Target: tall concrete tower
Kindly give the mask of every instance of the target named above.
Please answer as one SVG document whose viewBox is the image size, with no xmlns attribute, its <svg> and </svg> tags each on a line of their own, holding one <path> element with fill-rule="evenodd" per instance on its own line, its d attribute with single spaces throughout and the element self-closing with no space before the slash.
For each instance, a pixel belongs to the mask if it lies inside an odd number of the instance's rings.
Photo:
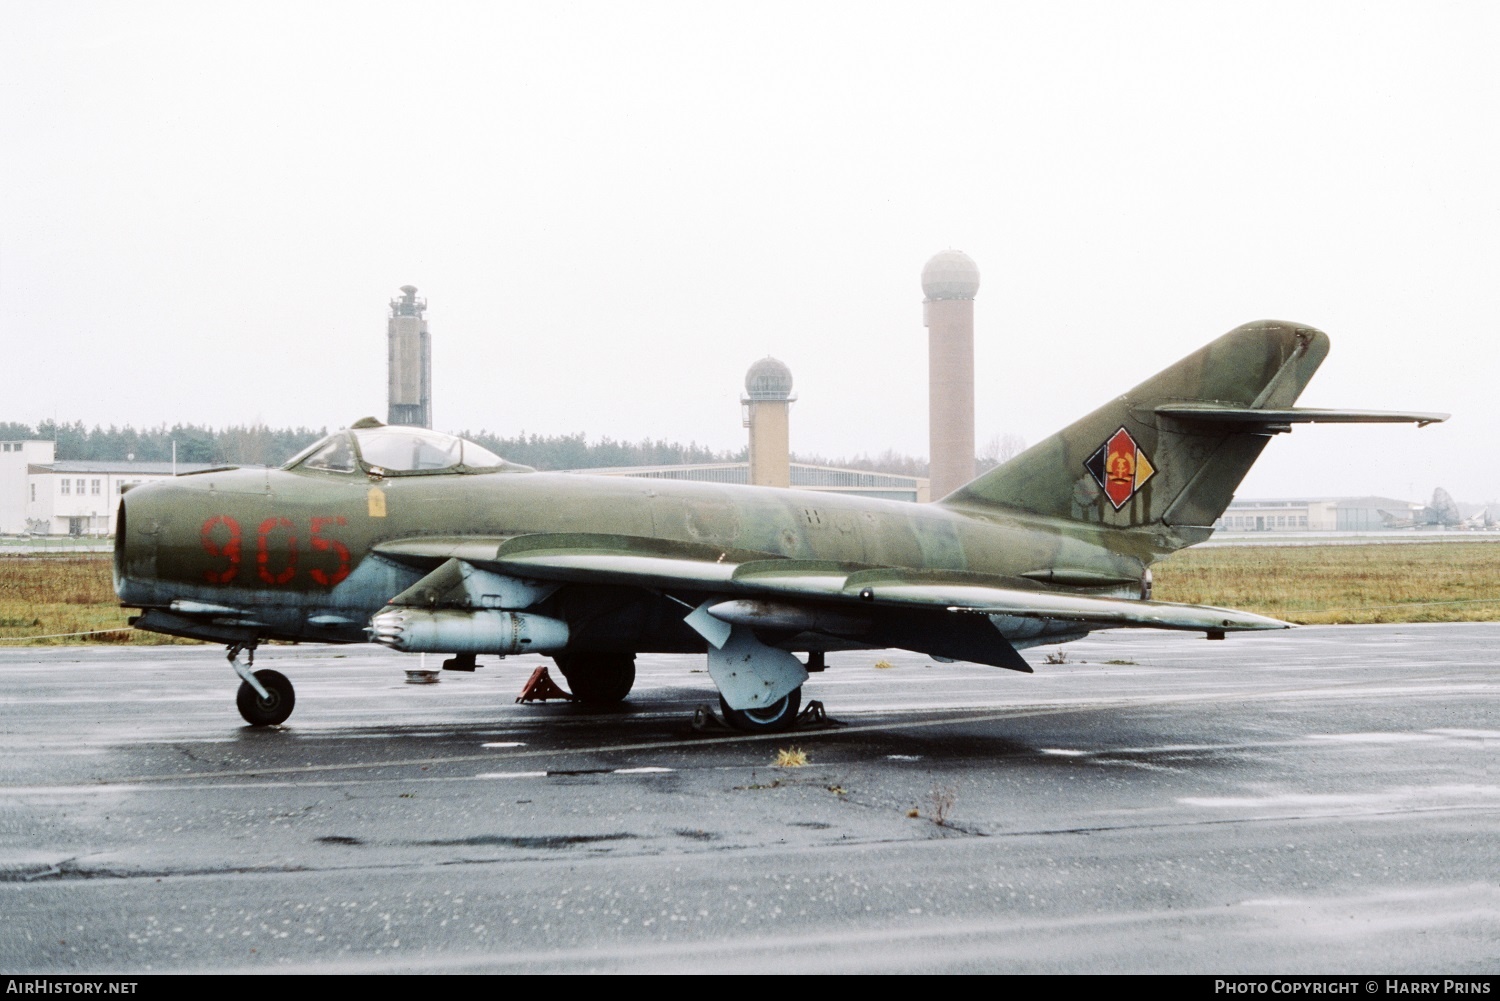
<svg viewBox="0 0 1500 1001">
<path fill-rule="evenodd" d="M 388 424 L 432 428 L 431 395 L 431 362 L 430 335 L 425 317 L 426 301 L 416 298 L 417 287 L 406 285 L 401 287 L 402 297 L 390 301 L 391 314 L 388 320 Z"/>
<path fill-rule="evenodd" d="M 973 300 L 979 288 L 979 271 L 974 261 L 959 250 L 946 250 L 929 259 L 921 274 L 924 295 L 924 324 L 929 330 L 929 400 L 930 490 L 932 499 L 939 499 L 971 480 L 975 471 L 973 332 Z"/>
<path fill-rule="evenodd" d="M 777 359 L 767 356 L 750 366 L 745 379 L 746 395 L 742 400 L 744 411 L 744 425 L 749 428 L 749 484 L 782 487 L 790 487 L 789 424 L 789 410 L 793 380 L 789 368 Z"/>
</svg>

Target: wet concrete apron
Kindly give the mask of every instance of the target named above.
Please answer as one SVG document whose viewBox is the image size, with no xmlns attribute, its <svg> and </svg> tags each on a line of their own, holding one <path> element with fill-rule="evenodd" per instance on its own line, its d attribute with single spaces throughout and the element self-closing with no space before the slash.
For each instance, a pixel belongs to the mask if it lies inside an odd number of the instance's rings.
<svg viewBox="0 0 1500 1001">
<path fill-rule="evenodd" d="M 0 966 L 11 971 L 237 970 L 964 970 L 1491 971 L 1500 959 L 1500 782 L 1492 762 L 1500 735 L 1500 624 L 1316 628 L 1216 642 L 1151 632 L 1109 632 L 1063 648 L 1063 664 L 1030 650 L 1035 677 L 892 652 L 835 655 L 804 691 L 847 725 L 755 739 L 691 728 L 694 707 L 717 700 L 697 657 L 641 657 L 636 691 L 617 713 L 510 701 L 539 658 L 481 659 L 481 670 L 422 687 L 402 683 L 412 659 L 372 648 L 264 647 L 256 661 L 296 682 L 299 707 L 284 729 L 245 728 L 232 705 L 236 680 L 213 648 L 59 648 L 0 651 L 4 706 L 0 767 Z M 778 749 L 805 750 L 806 767 L 775 768 Z"/>
</svg>

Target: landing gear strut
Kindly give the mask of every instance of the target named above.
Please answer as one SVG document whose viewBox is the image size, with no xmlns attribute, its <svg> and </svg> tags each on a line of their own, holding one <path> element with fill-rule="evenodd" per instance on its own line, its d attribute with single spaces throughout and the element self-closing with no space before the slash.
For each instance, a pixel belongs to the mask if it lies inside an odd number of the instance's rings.
<svg viewBox="0 0 1500 1001">
<path fill-rule="evenodd" d="M 276 671 L 267 669 L 252 672 L 256 642 L 232 643 L 228 648 L 227 658 L 235 671 L 243 680 L 236 697 L 237 708 L 246 722 L 253 726 L 268 726 L 282 724 L 291 714 L 295 704 L 295 695 L 292 683 L 283 675 Z M 238 660 L 241 651 L 248 651 L 247 664 L 241 665 Z"/>
</svg>

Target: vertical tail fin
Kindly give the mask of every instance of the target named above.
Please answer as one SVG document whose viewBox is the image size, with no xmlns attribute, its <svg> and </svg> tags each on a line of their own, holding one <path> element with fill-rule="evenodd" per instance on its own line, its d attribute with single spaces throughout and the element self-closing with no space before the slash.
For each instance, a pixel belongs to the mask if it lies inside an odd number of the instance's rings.
<svg viewBox="0 0 1500 1001">
<path fill-rule="evenodd" d="M 1174 404 L 1210 404 L 1243 415 L 1246 410 L 1289 408 L 1293 404 L 1328 353 L 1328 335 L 1307 326 L 1261 320 L 1238 327 L 1059 432 L 944 498 L 943 505 L 972 509 L 1003 508 L 1117 528 L 1164 526 L 1178 546 L 1204 540 L 1274 430 L 1288 429 L 1251 421 L 1213 422 L 1184 416 L 1157 412 Z"/>
</svg>

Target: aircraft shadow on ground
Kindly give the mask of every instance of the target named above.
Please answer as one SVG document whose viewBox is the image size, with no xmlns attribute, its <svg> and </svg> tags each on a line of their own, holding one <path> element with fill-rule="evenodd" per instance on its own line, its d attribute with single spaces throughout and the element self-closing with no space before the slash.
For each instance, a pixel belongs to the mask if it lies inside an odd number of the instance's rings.
<svg viewBox="0 0 1500 1001">
<path fill-rule="evenodd" d="M 355 752 L 361 759 L 377 741 L 385 754 L 398 758 L 476 754 L 484 744 L 516 740 L 530 751 L 546 751 L 555 737 L 559 754 L 587 751 L 580 741 L 606 751 L 611 745 L 647 745 L 632 748 L 632 754 L 650 753 L 652 743 L 691 752 L 691 747 L 756 748 L 786 743 L 821 749 L 825 763 L 832 754 L 841 762 L 919 762 L 926 767 L 972 768 L 983 763 L 993 771 L 1042 768 L 1050 772 L 1214 772 L 1244 765 L 1244 752 L 1205 740 L 1173 739 L 1164 742 L 1159 728 L 1136 726 L 1129 717 L 1116 718 L 1106 729 L 1053 715 L 1039 719 L 967 719 L 986 714 L 972 708 L 950 710 L 951 723 L 938 724 L 930 711 L 914 719 L 898 713 L 853 716 L 833 724 L 811 725 L 749 740 L 719 723 L 695 730 L 692 706 L 708 706 L 717 712 L 717 699 L 697 689 L 675 689 L 605 708 L 561 701 L 500 708 L 492 719 L 325 728 L 292 724 L 277 728 L 242 727 L 234 730 L 241 747 L 267 751 L 296 748 L 300 756 L 315 746 L 332 758 Z"/>
</svg>

